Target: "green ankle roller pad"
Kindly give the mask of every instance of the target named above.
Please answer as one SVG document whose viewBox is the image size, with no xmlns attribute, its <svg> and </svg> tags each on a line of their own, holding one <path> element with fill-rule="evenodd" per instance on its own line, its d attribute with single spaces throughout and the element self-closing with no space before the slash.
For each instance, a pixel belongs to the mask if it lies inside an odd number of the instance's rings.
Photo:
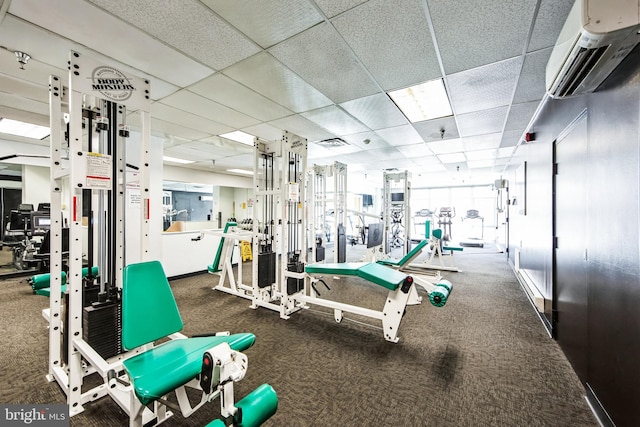
<svg viewBox="0 0 640 427">
<path fill-rule="evenodd" d="M 257 388 L 234 405 L 239 409 L 238 415 L 234 416 L 234 425 L 241 427 L 255 427 L 259 426 L 276 413 L 278 402 L 277 394 L 273 388 L 268 384 L 263 384 Z"/>
<path fill-rule="evenodd" d="M 50 287 L 46 287 L 46 288 L 37 289 L 35 292 L 37 296 L 38 295 L 48 297 L 50 297 L 50 291 L 51 293 Z M 66 291 L 66 285 L 62 285 L 61 290 L 61 294 L 64 294 Z"/>
<path fill-rule="evenodd" d="M 216 419 L 205 426 L 206 427 L 226 427 L 225 423 L 221 420 L 220 419 Z"/>
<path fill-rule="evenodd" d="M 437 307 L 441 307 L 445 305 L 452 290 L 452 283 L 446 280 L 441 280 L 436 286 L 434 290 L 429 294 L 429 299 L 432 304 Z"/>
<path fill-rule="evenodd" d="M 35 275 L 31 277 L 32 289 L 35 291 L 41 289 L 50 287 L 50 273 L 45 273 L 43 274 Z M 61 274 L 61 285 L 65 286 L 67 279 L 66 272 L 62 271 Z M 87 276 L 89 271 L 88 267 L 84 267 L 82 270 L 82 276 L 85 277 Z M 92 275 L 97 277 L 98 273 L 98 267 L 94 266 L 92 269 Z"/>
</svg>

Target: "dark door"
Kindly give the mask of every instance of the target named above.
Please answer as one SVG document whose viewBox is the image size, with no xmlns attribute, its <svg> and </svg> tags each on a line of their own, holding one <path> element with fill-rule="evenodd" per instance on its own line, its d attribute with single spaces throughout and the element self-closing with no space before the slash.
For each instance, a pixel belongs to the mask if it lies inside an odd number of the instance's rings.
<svg viewBox="0 0 640 427">
<path fill-rule="evenodd" d="M 554 270 L 555 314 L 554 331 L 559 343 L 582 382 L 587 380 L 588 308 L 587 244 L 586 240 L 587 224 L 586 213 L 587 193 L 586 181 L 587 149 L 587 116 L 585 111 L 564 130 L 554 144 L 554 225 L 555 247 L 554 256 L 555 266 Z"/>
</svg>

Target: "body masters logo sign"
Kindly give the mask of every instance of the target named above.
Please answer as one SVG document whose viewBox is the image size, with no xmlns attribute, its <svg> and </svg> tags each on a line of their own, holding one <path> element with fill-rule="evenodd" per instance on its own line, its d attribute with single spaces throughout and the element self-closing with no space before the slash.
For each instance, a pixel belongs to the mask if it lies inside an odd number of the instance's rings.
<svg viewBox="0 0 640 427">
<path fill-rule="evenodd" d="M 125 101 L 130 98 L 135 88 L 124 74 L 115 68 L 106 66 L 102 66 L 95 69 L 94 70 L 91 77 L 92 81 L 92 90 L 100 92 L 105 98 L 117 102 Z"/>
</svg>

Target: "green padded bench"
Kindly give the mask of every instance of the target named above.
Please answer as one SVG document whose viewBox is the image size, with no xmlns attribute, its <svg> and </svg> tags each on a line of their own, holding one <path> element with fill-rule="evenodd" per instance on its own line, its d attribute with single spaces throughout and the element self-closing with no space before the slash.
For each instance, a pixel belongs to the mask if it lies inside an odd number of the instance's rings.
<svg viewBox="0 0 640 427">
<path fill-rule="evenodd" d="M 124 361 L 123 366 L 131 381 L 137 398 L 143 405 L 147 405 L 192 380 L 200 373 L 203 353 L 207 350 L 221 343 L 228 343 L 232 350 L 241 352 L 252 346 L 256 338 L 250 332 L 226 336 L 212 336 L 170 340 Z M 157 260 L 125 266 L 123 273 L 122 306 L 122 344 L 125 349 L 131 350 L 183 330 L 183 323 L 168 281 L 162 266 Z"/>
<path fill-rule="evenodd" d="M 401 285 L 402 285 L 409 276 L 397 270 L 392 269 L 376 263 L 329 263 L 325 264 L 318 263 L 304 266 L 307 274 L 322 274 L 344 276 L 357 276 L 388 289 L 394 291 Z"/>
<path fill-rule="evenodd" d="M 406 254 L 402 259 L 398 260 L 390 260 L 392 259 L 384 260 L 380 260 L 376 262 L 379 264 L 386 265 L 396 267 L 402 267 L 409 264 L 415 257 L 417 257 L 424 247 L 428 244 L 428 240 L 423 240 Z"/>
</svg>

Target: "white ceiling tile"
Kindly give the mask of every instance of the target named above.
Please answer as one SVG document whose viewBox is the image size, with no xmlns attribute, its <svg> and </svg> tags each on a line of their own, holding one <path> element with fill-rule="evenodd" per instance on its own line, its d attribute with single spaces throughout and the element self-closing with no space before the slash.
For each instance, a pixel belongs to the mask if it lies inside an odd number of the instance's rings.
<svg viewBox="0 0 640 427">
<path fill-rule="evenodd" d="M 267 48 L 284 40 L 322 21 L 323 17 L 311 3 L 294 0 L 262 1 L 257 8 L 254 0 L 200 0 L 205 4 L 262 47 Z"/>
<path fill-rule="evenodd" d="M 217 155 L 211 152 L 204 152 L 200 150 L 195 149 L 187 144 L 183 145 L 179 145 L 165 148 L 163 154 L 166 156 L 172 157 L 180 159 L 193 161 L 210 160 L 215 159 L 221 157 L 220 155 Z"/>
<path fill-rule="evenodd" d="M 422 138 L 411 125 L 406 125 L 389 128 L 376 130 L 376 133 L 386 140 L 390 145 L 395 146 L 408 145 L 423 142 Z"/>
<path fill-rule="evenodd" d="M 383 89 L 388 90 L 409 86 L 442 76 L 440 70 L 423 8 L 420 1 L 403 1 L 372 0 L 351 10 L 331 20 L 333 24 Z"/>
<path fill-rule="evenodd" d="M 455 117 L 452 116 L 448 117 L 430 120 L 412 123 L 416 130 L 421 136 L 425 142 L 438 141 L 460 137 L 456 123 Z"/>
<path fill-rule="evenodd" d="M 458 126 L 460 131 L 460 135 L 463 137 L 499 132 L 503 130 L 504 125 L 508 108 L 506 107 L 499 107 L 493 109 L 458 115 Z"/>
<path fill-rule="evenodd" d="M 229 126 L 210 120 L 206 120 L 201 116 L 199 116 L 180 110 L 159 102 L 155 102 L 151 104 L 150 113 L 151 117 L 173 123 L 215 135 L 228 132 L 234 129 Z"/>
<path fill-rule="evenodd" d="M 483 150 L 470 151 L 465 153 L 468 161 L 473 161 L 492 160 L 496 158 L 497 154 L 497 149 L 487 149 Z"/>
<path fill-rule="evenodd" d="M 160 2 L 153 0 L 137 0 L 133 2 L 126 0 L 89 0 L 114 15 L 129 23 L 138 27 L 159 40 L 184 52 L 189 56 L 215 69 L 220 70 L 232 64 L 257 53 L 260 49 L 234 28 L 230 26 L 199 1 L 167 0 Z"/>
<path fill-rule="evenodd" d="M 187 112 L 237 128 L 240 128 L 256 124 L 260 121 L 251 117 L 210 100 L 187 90 L 182 90 L 160 100 L 162 103 Z"/>
<path fill-rule="evenodd" d="M 368 131 L 366 126 L 346 113 L 340 108 L 336 106 L 329 106 L 322 108 L 306 112 L 301 114 L 302 116 L 324 128 L 336 135 L 345 135 Z"/>
<path fill-rule="evenodd" d="M 363 150 L 373 150 L 383 148 L 390 147 L 390 144 L 384 139 L 376 133 L 372 131 L 368 131 L 360 133 L 341 136 L 344 140 L 351 144 L 359 147 Z"/>
<path fill-rule="evenodd" d="M 522 129 L 527 127 L 531 119 L 539 104 L 540 103 L 536 101 L 522 104 L 516 104 L 512 105 L 509 114 L 505 127 L 505 131 L 517 130 Z"/>
<path fill-rule="evenodd" d="M 499 158 L 507 158 L 511 157 L 514 151 L 514 147 L 503 147 L 505 148 L 500 148 L 498 149 L 496 157 Z"/>
<path fill-rule="evenodd" d="M 49 91 L 47 85 L 39 85 L 20 79 L 16 78 L 0 73 L 0 93 L 9 94 L 16 93 L 20 93 L 22 97 L 40 102 L 49 103 Z"/>
<path fill-rule="evenodd" d="M 267 53 L 263 52 L 224 70 L 224 74 L 252 89 L 277 103 L 286 107 L 295 112 L 302 112 L 333 104 L 331 100 Z"/>
<path fill-rule="evenodd" d="M 348 47 L 329 23 L 323 23 L 309 29 L 271 48 L 270 53 L 286 66 L 336 103 L 342 102 L 370 95 L 379 92 L 379 88 L 369 76 Z M 308 54 L 312 51 L 313 55 Z"/>
<path fill-rule="evenodd" d="M 427 146 L 436 154 L 440 154 L 460 152 L 464 150 L 463 144 L 461 139 L 453 139 L 447 140 L 427 143 Z"/>
<path fill-rule="evenodd" d="M 403 125 L 408 124 L 408 120 L 386 94 L 377 94 L 357 99 L 340 104 L 346 111 L 373 130 Z"/>
<path fill-rule="evenodd" d="M 308 162 L 316 159 L 325 158 L 333 155 L 333 153 L 328 149 L 324 147 L 318 145 L 314 143 L 310 143 L 308 146 Z"/>
<path fill-rule="evenodd" d="M 465 151 L 469 151 L 485 149 L 497 149 L 500 145 L 502 134 L 500 133 L 494 133 L 492 134 L 488 134 L 473 136 L 462 138 L 464 149 Z"/>
<path fill-rule="evenodd" d="M 495 165 L 495 160 L 491 159 L 486 159 L 484 160 L 470 160 L 466 163 L 470 169 L 491 168 Z"/>
<path fill-rule="evenodd" d="M 251 146 L 217 136 L 211 136 L 195 141 L 191 141 L 187 143 L 192 147 L 193 147 L 217 154 L 223 157 L 240 154 L 249 154 L 253 153 L 253 146 Z"/>
<path fill-rule="evenodd" d="M 283 134 L 282 130 L 271 125 L 266 123 L 261 123 L 256 125 L 251 126 L 241 129 L 242 131 L 247 133 L 261 138 L 267 140 L 273 140 L 280 139 Z"/>
<path fill-rule="evenodd" d="M 73 49 L 102 59 L 105 63 L 113 65 L 114 60 L 179 86 L 186 86 L 212 74 L 212 70 L 132 26 L 105 12 L 101 9 L 83 0 L 51 0 L 47 2 L 47 8 L 43 8 L 39 0 L 23 0 L 12 3 L 9 10 L 11 14 L 49 30 L 38 29 L 8 15 L 4 19 L 0 28 L 0 38 L 6 42 L 16 40 L 12 43 L 36 58 L 40 58 L 65 70 L 69 56 L 69 50 Z M 72 40 L 82 40 L 82 45 L 60 39 L 52 40 L 52 32 Z M 94 51 L 101 56 L 92 55 Z"/>
<path fill-rule="evenodd" d="M 398 151 L 396 147 L 389 147 L 372 150 L 367 150 L 366 152 L 367 156 L 371 158 L 372 162 L 370 163 L 379 167 L 386 167 L 386 160 L 391 159 L 404 159 L 407 157 L 399 151 Z M 362 153 L 357 153 L 356 156 L 360 155 Z"/>
<path fill-rule="evenodd" d="M 519 130 L 505 131 L 502 138 L 500 148 L 508 147 L 513 147 L 517 145 L 521 138 L 524 132 L 524 129 Z"/>
<path fill-rule="evenodd" d="M 501 171 L 505 165 L 506 166 L 510 162 L 511 156 L 507 156 L 509 157 L 497 158 L 495 161 L 494 167 L 501 172 Z M 508 147 L 511 148 L 513 147 Z"/>
<path fill-rule="evenodd" d="M 438 158 L 438 157 L 434 155 L 424 156 L 411 159 L 418 167 L 423 167 L 428 170 L 433 170 L 433 168 L 439 168 L 440 170 L 444 170 L 442 163 Z M 418 184 L 417 182 L 413 184 Z"/>
<path fill-rule="evenodd" d="M 49 103 L 47 98 L 46 102 L 25 98 L 9 93 L 4 93 L 0 92 L 0 105 L 9 106 L 14 109 L 32 112 L 43 115 L 49 116 Z"/>
<path fill-rule="evenodd" d="M 182 138 L 189 140 L 194 140 L 203 138 L 209 136 L 209 134 L 204 132 L 188 128 L 172 123 L 157 119 L 151 118 L 151 130 L 163 134 L 167 134 Z"/>
<path fill-rule="evenodd" d="M 419 143 L 417 144 L 405 145 L 396 147 L 397 150 L 410 159 L 424 157 L 432 154 L 432 152 L 425 143 Z"/>
<path fill-rule="evenodd" d="M 518 80 L 518 84 L 513 101 L 515 103 L 521 103 L 540 100 L 544 96 L 546 89 L 545 77 L 546 69 L 546 65 L 551 54 L 552 48 L 548 48 L 535 52 L 527 54 L 525 57 L 524 63 L 520 77 Z"/>
<path fill-rule="evenodd" d="M 280 129 L 289 131 L 295 134 L 305 138 L 309 141 L 315 141 L 327 139 L 335 137 L 334 135 L 307 119 L 299 115 L 293 115 L 287 117 L 275 120 L 269 123 L 272 126 Z"/>
<path fill-rule="evenodd" d="M 536 4 L 536 0 L 514 0 L 506 3 L 502 0 L 460 0 L 453 2 L 449 0 L 427 0 L 445 71 L 449 74 L 521 55 L 524 50 Z"/>
<path fill-rule="evenodd" d="M 554 46 L 561 29 L 565 22 L 571 8 L 576 0 L 541 0 L 536 21 L 528 48 L 527 52 L 532 52 L 541 49 Z"/>
<path fill-rule="evenodd" d="M 316 4 L 320 7 L 323 12 L 327 17 L 331 18 L 352 8 L 367 1 L 368 0 L 314 0 Z"/>
<path fill-rule="evenodd" d="M 221 104 L 263 121 L 268 121 L 294 114 L 292 111 L 268 99 L 254 91 L 222 74 L 218 73 L 189 87 L 190 91 Z"/>
<path fill-rule="evenodd" d="M 465 155 L 464 153 L 460 152 L 457 153 L 439 154 L 437 156 L 440 161 L 445 164 L 464 162 L 466 160 Z"/>
<path fill-rule="evenodd" d="M 522 57 L 518 57 L 450 75 L 446 78 L 448 83 L 449 94 L 454 112 L 460 114 L 508 105 L 512 99 L 516 83 L 522 64 Z"/>
</svg>

